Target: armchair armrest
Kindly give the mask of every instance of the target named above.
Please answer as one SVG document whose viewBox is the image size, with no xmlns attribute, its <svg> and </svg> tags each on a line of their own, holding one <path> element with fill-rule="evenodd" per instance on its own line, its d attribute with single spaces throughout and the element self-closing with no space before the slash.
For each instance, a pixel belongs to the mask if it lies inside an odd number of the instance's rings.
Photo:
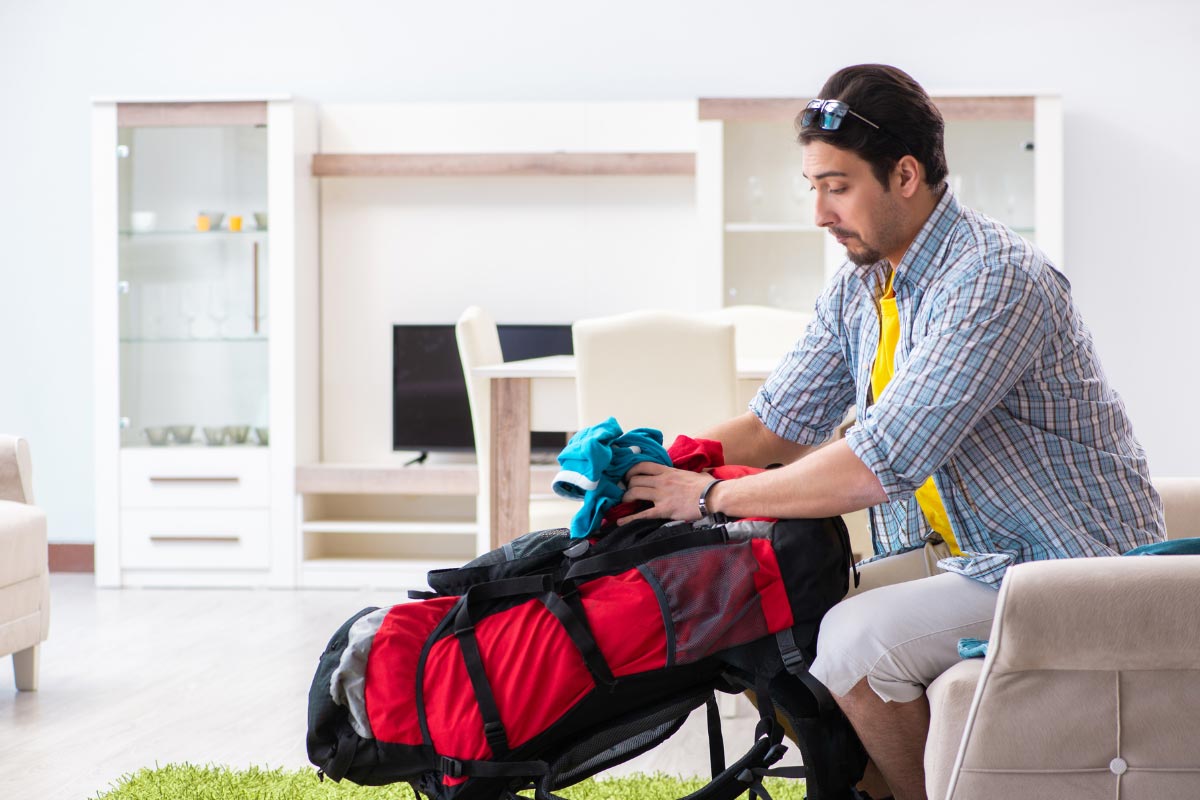
<svg viewBox="0 0 1200 800">
<path fill-rule="evenodd" d="M 1200 603 L 1200 556 L 1136 556 L 1031 562 L 1011 567 L 1001 591 L 989 647 L 989 667 L 993 673 L 1039 670 L 1152 670 L 1200 668 Z"/>
<path fill-rule="evenodd" d="M 9 435 L 0 435 L 0 500 L 6 500 L 29 504 L 33 504 L 32 485 L 32 471 L 30 451 L 28 443 L 25 439 Z"/>
</svg>

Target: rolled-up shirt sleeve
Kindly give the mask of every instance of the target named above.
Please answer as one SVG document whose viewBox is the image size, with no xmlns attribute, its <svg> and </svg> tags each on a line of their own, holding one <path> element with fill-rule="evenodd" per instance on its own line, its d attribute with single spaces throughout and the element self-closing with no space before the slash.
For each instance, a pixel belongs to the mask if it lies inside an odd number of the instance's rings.
<svg viewBox="0 0 1200 800">
<path fill-rule="evenodd" d="M 818 301 L 813 321 L 808 325 L 805 334 L 792 351 L 773 371 L 750 404 L 750 408 L 769 430 L 782 438 L 802 444 L 818 444 L 826 441 L 843 419 L 847 410 L 854 403 L 854 381 L 837 330 L 840 325 L 839 302 L 832 292 L 825 292 Z"/>
<path fill-rule="evenodd" d="M 850 448 L 875 473 L 890 501 L 906 499 L 943 465 L 984 415 L 994 408 L 1034 364 L 1047 340 L 1046 303 L 1036 285 L 1022 269 L 1000 265 L 975 273 L 967 280 L 949 286 L 929 301 L 934 303 L 927 332 L 915 338 L 911 351 L 884 391 L 845 435 Z"/>
</svg>

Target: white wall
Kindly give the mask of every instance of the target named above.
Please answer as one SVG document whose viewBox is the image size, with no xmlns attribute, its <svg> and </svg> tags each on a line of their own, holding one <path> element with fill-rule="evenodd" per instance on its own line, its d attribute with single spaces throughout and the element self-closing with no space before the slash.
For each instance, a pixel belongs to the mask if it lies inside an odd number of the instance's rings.
<svg viewBox="0 0 1200 800">
<path fill-rule="evenodd" d="M 52 540 L 92 540 L 88 104 L 90 95 L 284 91 L 322 102 L 433 101 L 653 100 L 719 96 L 796 96 L 814 92 L 833 69 L 863 60 L 896 63 L 934 91 L 1055 90 L 1064 97 L 1066 153 L 1066 265 L 1112 381 L 1126 398 L 1138 434 L 1157 474 L 1198 474 L 1200 435 L 1192 419 L 1200 389 L 1193 330 L 1197 270 L 1192 262 L 1200 163 L 1194 132 L 1200 129 L 1196 84 L 1200 71 L 1200 5 L 1186 1 L 1065 3 L 862 0 L 856 3 L 612 1 L 588 5 L 540 0 L 518 3 L 315 2 L 97 3 L 79 0 L 39 3 L 0 0 L 0 336 L 0 429 L 29 437 L 35 457 L 35 492 L 49 514 Z"/>
</svg>

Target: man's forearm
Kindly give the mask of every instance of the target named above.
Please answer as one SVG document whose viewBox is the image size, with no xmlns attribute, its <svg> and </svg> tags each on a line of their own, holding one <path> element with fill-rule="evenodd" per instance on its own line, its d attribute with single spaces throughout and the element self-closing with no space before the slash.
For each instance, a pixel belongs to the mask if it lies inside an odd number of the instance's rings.
<svg viewBox="0 0 1200 800">
<path fill-rule="evenodd" d="M 766 428 L 753 412 L 746 413 L 722 423 L 699 434 L 699 438 L 712 439 L 722 442 L 725 463 L 757 467 L 763 467 L 773 463 L 790 464 L 813 450 L 812 446 L 802 445 L 782 439 Z"/>
<path fill-rule="evenodd" d="M 713 488 L 708 499 L 708 507 L 731 516 L 768 516 L 782 518 L 813 518 L 843 514 L 876 505 L 888 499 L 875 475 L 853 452 L 845 440 L 839 440 L 781 468 L 723 483 Z"/>
</svg>

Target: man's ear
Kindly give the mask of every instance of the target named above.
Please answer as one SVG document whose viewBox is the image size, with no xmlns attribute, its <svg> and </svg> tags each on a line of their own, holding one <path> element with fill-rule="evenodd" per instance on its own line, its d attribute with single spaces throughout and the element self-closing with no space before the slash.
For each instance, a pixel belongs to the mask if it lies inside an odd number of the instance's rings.
<svg viewBox="0 0 1200 800">
<path fill-rule="evenodd" d="M 903 198 L 912 198 L 924 181 L 924 167 L 913 155 L 907 154 L 900 158 L 893 170 L 893 177 L 896 182 L 896 189 Z"/>
</svg>

